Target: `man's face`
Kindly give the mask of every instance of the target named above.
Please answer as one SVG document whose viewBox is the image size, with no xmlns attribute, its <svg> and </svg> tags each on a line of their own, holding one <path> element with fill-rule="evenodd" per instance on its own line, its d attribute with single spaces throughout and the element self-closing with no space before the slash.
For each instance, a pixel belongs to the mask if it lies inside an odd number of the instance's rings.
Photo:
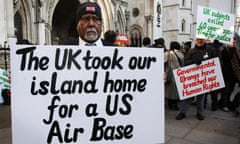
<svg viewBox="0 0 240 144">
<path fill-rule="evenodd" d="M 84 14 L 81 19 L 79 19 L 77 26 L 77 30 L 80 37 L 87 42 L 92 43 L 98 40 L 101 34 L 102 30 L 102 20 L 94 14 Z"/>
<path fill-rule="evenodd" d="M 203 46 L 205 44 L 205 40 L 201 38 L 196 38 L 195 42 L 197 46 Z"/>
</svg>

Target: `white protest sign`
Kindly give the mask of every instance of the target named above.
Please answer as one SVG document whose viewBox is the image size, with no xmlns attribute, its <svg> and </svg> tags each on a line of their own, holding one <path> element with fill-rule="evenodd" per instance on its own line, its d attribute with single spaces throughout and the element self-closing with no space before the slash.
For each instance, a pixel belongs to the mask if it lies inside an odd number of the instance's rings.
<svg viewBox="0 0 240 144">
<path fill-rule="evenodd" d="M 235 15 L 233 14 L 224 12 L 219 10 L 213 9 L 208 7 L 198 6 L 197 16 L 197 20 L 196 37 L 201 38 L 212 40 L 216 39 L 222 42 L 223 43 L 231 44 L 233 40 L 234 28 L 235 19 Z"/>
<path fill-rule="evenodd" d="M 40 46 L 18 45 L 11 48 L 12 97 L 12 130 L 13 144 L 44 144 L 48 143 L 95 144 L 136 144 L 145 143 L 149 144 L 164 143 L 164 103 L 163 66 L 163 49 L 108 47 L 98 48 L 94 47 L 64 46 Z"/>
<path fill-rule="evenodd" d="M 200 65 L 193 64 L 173 70 L 173 72 L 176 83 L 178 89 L 178 93 L 181 100 L 189 98 L 205 93 L 225 87 L 225 85 L 222 74 L 221 67 L 219 60 L 219 58 L 214 58 L 202 62 L 202 64 Z"/>
</svg>

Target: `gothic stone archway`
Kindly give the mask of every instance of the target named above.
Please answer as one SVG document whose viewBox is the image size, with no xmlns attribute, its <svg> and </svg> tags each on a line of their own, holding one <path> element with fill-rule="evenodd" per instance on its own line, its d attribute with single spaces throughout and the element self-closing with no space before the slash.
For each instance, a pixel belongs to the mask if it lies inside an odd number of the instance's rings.
<svg viewBox="0 0 240 144">
<path fill-rule="evenodd" d="M 80 4 L 78 0 L 59 0 L 54 12 L 52 22 L 52 44 L 63 44 L 67 41 L 72 37 L 76 37 L 77 35 L 76 28 L 76 24 L 75 17 L 77 8 Z"/>
</svg>

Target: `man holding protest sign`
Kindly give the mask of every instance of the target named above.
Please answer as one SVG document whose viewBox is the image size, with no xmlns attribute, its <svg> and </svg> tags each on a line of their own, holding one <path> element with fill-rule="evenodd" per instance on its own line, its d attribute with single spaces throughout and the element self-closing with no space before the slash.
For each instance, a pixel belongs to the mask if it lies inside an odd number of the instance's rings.
<svg viewBox="0 0 240 144">
<path fill-rule="evenodd" d="M 199 65 L 205 60 L 216 57 L 216 52 L 213 47 L 211 47 L 205 43 L 205 37 L 199 36 L 198 36 L 195 41 L 195 47 L 189 51 L 184 60 L 184 64 L 185 66 L 187 65 L 194 64 Z M 204 108 L 204 104 L 205 94 L 203 94 L 196 96 L 197 98 L 197 116 L 196 114 L 197 119 L 202 120 L 204 120 L 203 112 Z M 191 101 L 191 99 L 189 99 L 181 101 L 180 106 L 180 113 L 177 115 L 176 120 L 180 120 L 186 117 L 186 114 L 185 114 L 189 108 Z"/>
</svg>

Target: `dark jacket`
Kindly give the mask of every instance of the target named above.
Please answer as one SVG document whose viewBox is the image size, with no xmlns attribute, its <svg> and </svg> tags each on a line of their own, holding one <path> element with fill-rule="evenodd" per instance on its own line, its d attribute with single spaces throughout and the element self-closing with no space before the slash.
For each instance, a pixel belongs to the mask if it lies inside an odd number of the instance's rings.
<svg viewBox="0 0 240 144">
<path fill-rule="evenodd" d="M 189 52 L 186 56 L 184 60 L 184 64 L 185 66 L 188 65 L 196 63 L 200 63 L 205 60 L 213 58 L 217 56 L 216 51 L 214 48 L 209 45 L 205 44 L 203 46 L 199 46 L 195 45 L 195 46 L 192 50 L 191 48 Z"/>
<path fill-rule="evenodd" d="M 228 81 L 237 82 L 237 79 L 233 70 L 232 63 L 231 65 L 231 60 L 233 57 L 233 55 L 236 55 L 237 56 L 236 48 L 234 47 L 232 48 L 225 48 L 221 51 L 222 65 L 222 71 L 225 82 Z M 238 60 L 240 61 L 239 58 Z"/>
</svg>

